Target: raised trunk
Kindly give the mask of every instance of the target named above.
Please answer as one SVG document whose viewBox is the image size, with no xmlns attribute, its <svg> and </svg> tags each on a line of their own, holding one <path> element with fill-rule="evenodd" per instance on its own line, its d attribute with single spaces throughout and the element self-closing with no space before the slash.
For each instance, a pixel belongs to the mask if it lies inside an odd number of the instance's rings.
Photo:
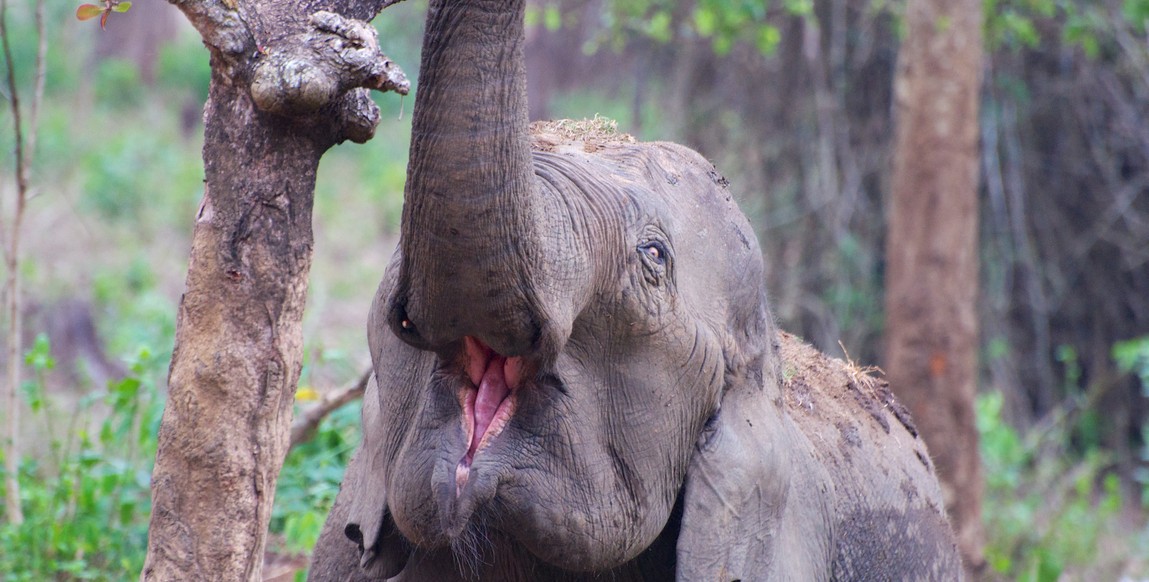
<svg viewBox="0 0 1149 582">
<path fill-rule="evenodd" d="M 389 321 L 402 337 L 414 344 L 438 350 L 468 335 L 479 336 L 500 354 L 517 355 L 538 349 L 545 317 L 536 296 L 540 243 L 536 222 L 532 164 L 529 150 L 523 26 L 524 0 L 435 0 L 429 9 L 415 109 L 401 243 L 403 255 L 399 286 L 391 300 Z"/>
</svg>

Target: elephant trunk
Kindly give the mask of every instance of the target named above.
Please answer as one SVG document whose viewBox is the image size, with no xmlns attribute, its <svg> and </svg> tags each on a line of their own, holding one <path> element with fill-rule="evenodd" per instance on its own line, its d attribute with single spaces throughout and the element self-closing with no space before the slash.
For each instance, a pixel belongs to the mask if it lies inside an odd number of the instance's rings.
<svg viewBox="0 0 1149 582">
<path fill-rule="evenodd" d="M 470 335 L 479 338 L 500 354 L 511 356 L 537 351 L 546 318 L 537 292 L 541 266 L 539 208 L 530 154 L 524 56 L 524 0 L 432 0 L 428 13 L 413 121 L 412 140 L 402 221 L 400 281 L 390 301 L 390 324 L 407 342 L 425 349 L 443 349 Z"/>
</svg>

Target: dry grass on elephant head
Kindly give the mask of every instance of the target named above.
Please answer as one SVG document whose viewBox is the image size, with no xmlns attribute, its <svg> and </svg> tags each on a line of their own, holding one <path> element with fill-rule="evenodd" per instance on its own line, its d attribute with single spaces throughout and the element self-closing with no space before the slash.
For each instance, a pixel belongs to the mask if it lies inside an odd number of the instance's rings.
<svg viewBox="0 0 1149 582">
<path fill-rule="evenodd" d="M 638 141 L 630 134 L 618 130 L 617 121 L 597 115 L 592 119 L 574 120 L 568 119 L 544 121 L 537 121 L 530 124 L 531 148 L 536 151 L 552 152 L 571 147 L 577 148 L 587 153 L 594 153 L 606 145 L 619 144 L 634 144 Z"/>
</svg>

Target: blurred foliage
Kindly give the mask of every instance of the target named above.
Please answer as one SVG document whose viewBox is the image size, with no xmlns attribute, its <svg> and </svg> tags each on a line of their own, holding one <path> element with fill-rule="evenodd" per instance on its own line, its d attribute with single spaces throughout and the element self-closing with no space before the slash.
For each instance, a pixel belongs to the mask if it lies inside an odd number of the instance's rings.
<svg viewBox="0 0 1149 582">
<path fill-rule="evenodd" d="M 359 439 L 360 406 L 357 402 L 335 411 L 321 424 L 315 437 L 291 450 L 280 473 L 270 527 L 271 531 L 283 535 L 286 553 L 307 554 L 315 544 L 342 481 L 344 470 Z"/>
<path fill-rule="evenodd" d="M 157 287 L 156 275 L 150 263 L 142 255 L 135 255 L 125 267 L 100 269 L 96 271 L 92 281 L 92 301 L 97 310 L 97 318 L 101 323 L 101 337 L 106 343 L 108 351 L 114 354 L 125 354 L 144 346 L 154 353 L 156 358 L 165 362 L 170 359 L 175 330 L 176 316 L 176 303 Z"/>
<path fill-rule="evenodd" d="M 43 424 L 48 449 L 42 456 L 21 459 L 19 481 L 26 520 L 22 525 L 0 524 L 0 570 L 8 581 L 28 581 L 82 579 L 119 580 L 142 569 L 150 508 L 150 473 L 163 401 L 155 379 L 162 378 L 167 361 L 142 348 L 130 364 L 130 375 L 84 395 L 66 408 L 45 392 L 44 374 L 55 365 L 47 339 L 39 337 L 25 359 L 34 373 L 22 388 L 32 414 L 31 423 Z"/>
<path fill-rule="evenodd" d="M 773 55 L 782 37 L 777 21 L 780 16 L 814 17 L 816 3 L 812 0 L 784 0 L 772 2 L 759 0 L 697 0 L 690 2 L 675 0 L 608 0 L 602 15 L 603 36 L 586 46 L 592 52 L 604 43 L 618 52 L 630 40 L 636 37 L 648 38 L 661 43 L 692 37 L 708 40 L 715 53 L 721 56 L 729 55 L 736 43 L 745 43 L 756 48 L 764 57 Z M 985 30 L 988 47 L 1032 48 L 1041 45 L 1041 26 L 1054 18 L 1060 22 L 1060 35 L 1065 42 L 1079 46 L 1090 56 L 1096 56 L 1099 49 L 1099 38 L 1105 36 L 1110 25 L 1104 14 L 1112 6 L 1069 0 L 984 0 Z M 572 20 L 562 14 L 561 2 L 542 0 L 528 9 L 528 25 L 543 23 L 548 31 L 555 31 Z M 1141 32 L 1149 22 L 1149 0 L 1123 0 L 1119 9 L 1125 20 Z M 904 1 L 871 0 L 866 7 L 875 13 L 884 13 L 893 18 L 899 32 Z"/>
<path fill-rule="evenodd" d="M 1053 582 L 1066 579 L 1118 579 L 1127 576 L 1124 561 L 1149 552 L 1149 525 L 1130 535 L 1113 527 L 1122 515 L 1149 508 L 1149 481 L 1143 468 L 1134 474 L 1133 487 L 1123 488 L 1113 454 L 1105 449 L 1095 427 L 1104 421 L 1095 408 L 1071 408 L 1024 433 L 1008 424 L 1003 417 L 1004 398 L 1000 392 L 988 392 L 977 397 L 976 414 L 986 485 L 983 513 L 987 532 L 986 556 L 990 569 L 1007 579 L 1030 582 Z M 1115 343 L 1111 354 L 1120 371 L 1137 375 L 1145 389 L 1149 391 L 1149 336 Z M 1071 346 L 1059 346 L 1056 357 L 1065 365 L 1064 390 L 1073 395 L 1072 406 L 1082 405 L 1081 370 L 1078 355 Z M 1141 448 L 1141 462 L 1149 461 L 1146 448 Z"/>
<path fill-rule="evenodd" d="M 1137 32 L 1144 33 L 1149 22 L 1149 0 L 1121 0 L 1119 4 L 1111 2 L 1099 3 L 1068 0 L 984 0 L 987 45 L 990 49 L 1005 48 L 1017 49 L 1040 47 L 1043 34 L 1058 34 L 1064 44 L 1078 47 L 1090 58 L 1098 57 L 1104 41 L 1112 35 L 1114 18 L 1118 18 Z M 1051 28 L 1050 23 L 1058 24 Z"/>
<path fill-rule="evenodd" d="M 987 531 L 986 558 L 991 570 L 1010 580 L 1044 582 L 1078 578 L 1084 570 L 1092 573 L 1093 579 L 1118 579 L 1123 570 L 1122 558 L 1099 564 L 1101 545 L 1118 546 L 1117 553 L 1129 558 L 1149 546 L 1149 528 L 1130 538 L 1115 531 L 1112 526 L 1127 504 L 1118 475 L 1108 471 L 1111 461 L 1101 449 L 1092 448 L 1082 457 L 1052 453 L 1043 446 L 1061 450 L 1064 433 L 1058 431 L 1022 435 L 1002 419 L 1003 398 L 1000 393 L 985 393 L 976 400 L 976 416 L 986 480 L 983 513 Z"/>
<path fill-rule="evenodd" d="M 1149 397 L 1149 335 L 1141 338 L 1116 342 L 1112 350 L 1112 355 L 1119 369 L 1123 372 L 1133 374 L 1139 379 L 1143 392 Z"/>
<path fill-rule="evenodd" d="M 202 169 L 196 158 L 182 140 L 173 138 L 172 132 L 158 131 L 153 128 L 139 127 L 140 131 L 121 131 L 115 132 L 92 144 L 88 150 L 79 153 L 80 174 L 84 176 L 82 205 L 104 219 L 146 224 L 145 215 L 166 207 L 153 204 L 157 193 L 184 194 L 184 208 L 190 207 L 201 192 Z"/>
<path fill-rule="evenodd" d="M 1122 341 L 1115 343 L 1112 350 L 1112 356 L 1121 372 L 1134 375 L 1139 381 L 1143 395 L 1149 398 L 1149 335 L 1139 338 Z M 1134 468 L 1133 479 L 1141 488 L 1141 503 L 1144 508 L 1149 509 L 1149 422 L 1144 422 L 1141 427 L 1142 437 L 1142 445 L 1138 453 L 1139 464 Z"/>
<path fill-rule="evenodd" d="M 200 42 L 191 35 L 185 35 L 161 47 L 157 65 L 156 79 L 158 87 L 172 94 L 181 94 L 197 104 L 201 104 L 207 99 L 211 73 L 210 64 L 206 58 Z"/>
<path fill-rule="evenodd" d="M 592 53 L 604 44 L 619 52 L 631 38 L 641 36 L 664 44 L 685 36 L 707 39 L 717 55 L 728 55 L 736 43 L 743 42 L 753 45 L 764 55 L 772 55 L 781 37 L 779 29 L 768 19 L 772 10 L 797 15 L 806 15 L 813 11 L 813 0 L 783 0 L 775 4 L 758 0 L 698 0 L 689 4 L 674 0 L 613 0 L 601 14 L 603 34 L 589 42 L 583 49 Z M 549 31 L 557 30 L 569 19 L 563 14 L 559 3 L 544 2 L 528 7 L 527 25 L 544 24 Z"/>
<path fill-rule="evenodd" d="M 127 114 L 138 108 L 146 96 L 145 88 L 137 65 L 130 61 L 114 58 L 101 61 L 96 68 L 94 84 L 95 102 L 99 105 L 112 111 L 117 111 Z"/>
</svg>

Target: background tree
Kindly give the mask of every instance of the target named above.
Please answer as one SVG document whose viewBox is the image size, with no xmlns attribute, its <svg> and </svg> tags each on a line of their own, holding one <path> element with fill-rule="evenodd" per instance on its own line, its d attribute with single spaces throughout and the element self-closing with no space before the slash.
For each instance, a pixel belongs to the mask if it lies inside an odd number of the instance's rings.
<svg viewBox="0 0 1149 582">
<path fill-rule="evenodd" d="M 32 70 L 33 86 L 31 95 L 22 92 L 16 78 L 15 62 L 7 22 L 7 0 L 0 0 L 0 45 L 7 73 L 4 82 L 13 123 L 15 180 L 16 186 L 9 216 L 0 217 L 0 236 L 2 240 L 5 270 L 4 299 L 6 373 L 2 392 L 6 420 L 3 441 L 5 496 L 5 519 L 17 527 L 25 521 L 20 500 L 19 472 L 21 428 L 20 413 L 22 406 L 18 399 L 21 383 L 23 325 L 23 308 L 21 279 L 23 226 L 28 201 L 32 194 L 30 174 L 35 152 L 44 84 L 47 42 L 42 1 L 35 2 L 34 13 L 37 48 Z"/>
<path fill-rule="evenodd" d="M 978 106 L 982 66 L 982 0 L 910 0 L 906 7 L 906 37 L 901 47 L 894 87 L 896 134 L 886 247 L 886 354 L 884 366 L 894 391 L 912 411 L 937 466 L 949 512 L 969 574 L 973 577 L 984 565 L 981 516 L 982 478 L 974 419 L 974 398 L 977 391 L 978 203 Z"/>
<path fill-rule="evenodd" d="M 361 142 L 371 138 L 380 113 L 361 88 L 408 91 L 402 72 L 380 52 L 374 29 L 364 22 L 396 0 L 343 1 L 327 7 L 339 12 L 315 11 L 312 4 L 252 0 L 178 0 L 174 2 L 199 31 L 212 57 L 212 78 L 205 116 L 205 191 L 195 224 L 185 292 L 181 301 L 169 379 L 169 399 L 163 415 L 152 482 L 153 502 L 147 558 L 140 580 L 259 580 L 276 481 L 289 441 L 293 400 L 302 360 L 302 321 L 313 242 L 311 218 L 315 178 L 320 157 L 329 147 L 348 139 Z"/>
</svg>

